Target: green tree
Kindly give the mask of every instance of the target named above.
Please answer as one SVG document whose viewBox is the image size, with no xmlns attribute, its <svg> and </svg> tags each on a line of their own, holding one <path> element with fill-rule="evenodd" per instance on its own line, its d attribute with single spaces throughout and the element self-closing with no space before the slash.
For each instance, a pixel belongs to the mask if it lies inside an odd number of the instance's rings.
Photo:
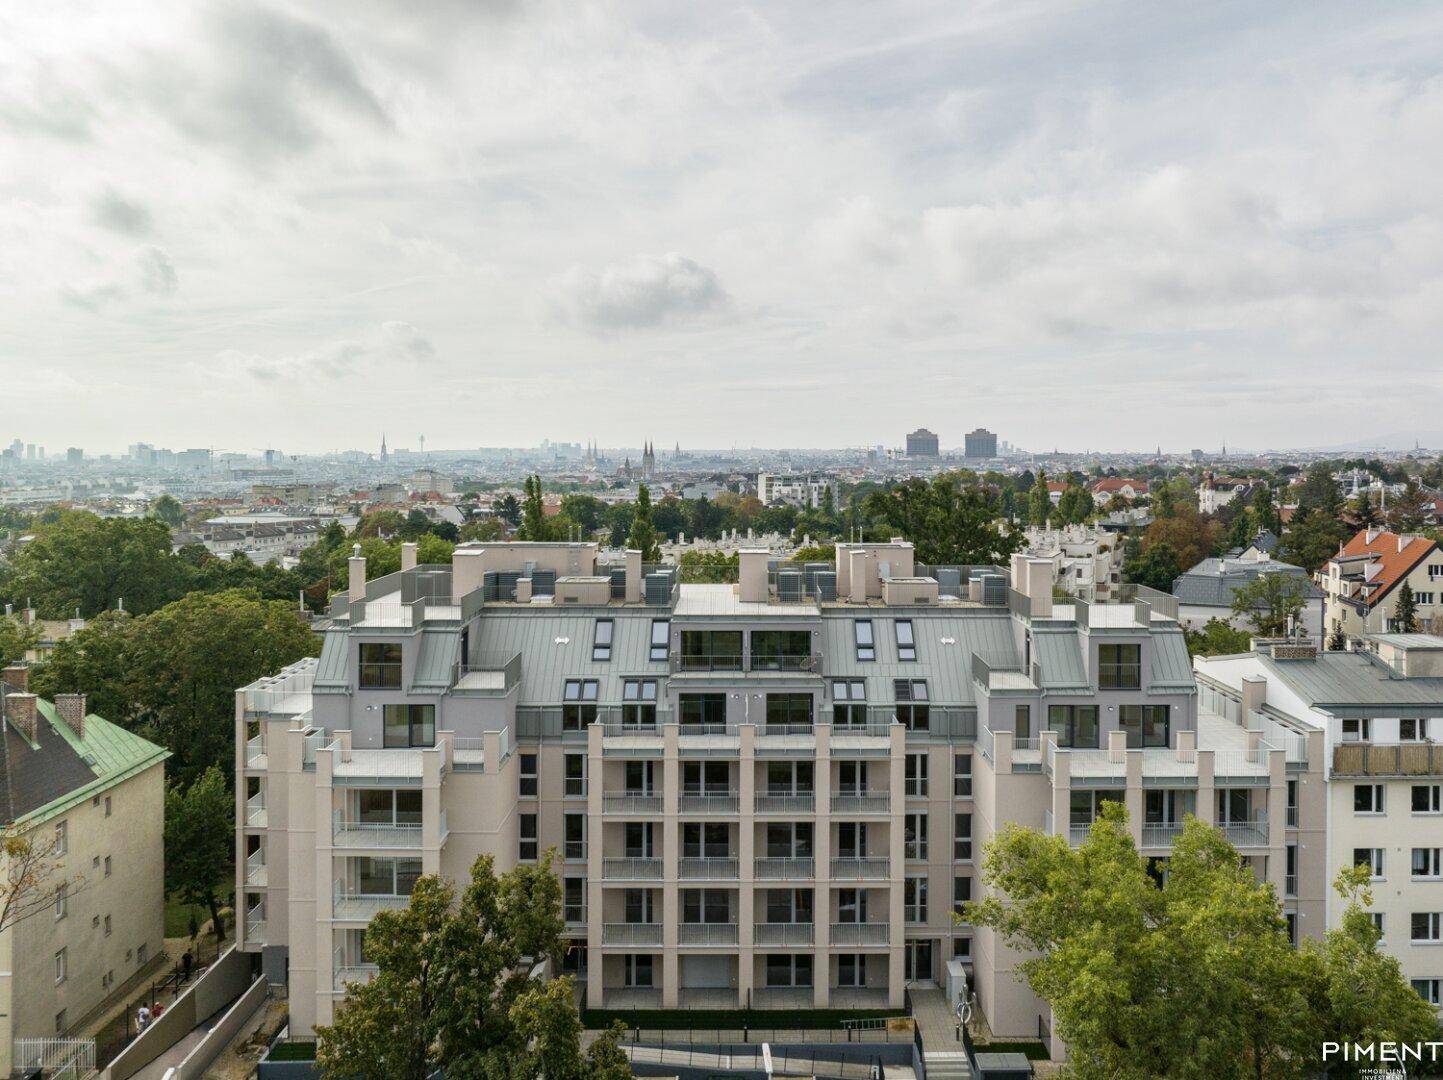
<svg viewBox="0 0 1443 1080">
<path fill-rule="evenodd" d="M 522 513 L 520 504 L 513 493 L 507 491 L 494 503 L 494 510 L 497 516 L 513 527 L 520 523 Z"/>
<path fill-rule="evenodd" d="M 1331 519 L 1337 519 L 1342 509 L 1342 497 L 1333 475 L 1333 467 L 1325 462 L 1316 462 L 1308 467 L 1303 484 L 1298 489 L 1298 514 L 1321 511 Z"/>
<path fill-rule="evenodd" d="M 1274 506 L 1272 490 L 1267 483 L 1257 483 L 1254 488 L 1250 510 L 1252 520 L 1257 529 L 1267 529 L 1277 534 L 1281 528 L 1276 507 Z"/>
<path fill-rule="evenodd" d="M 171 528 L 178 528 L 184 525 L 186 520 L 186 513 L 181 503 L 168 493 L 164 493 L 150 505 L 150 514 Z"/>
<path fill-rule="evenodd" d="M 1427 506 L 1418 482 L 1415 478 L 1409 478 L 1402 493 L 1398 494 L 1388 508 L 1387 516 L 1389 527 L 1394 531 L 1400 533 L 1411 533 L 1423 528 L 1426 520 Z"/>
<path fill-rule="evenodd" d="M 1406 578 L 1401 584 L 1397 593 L 1394 610 L 1393 622 L 1398 633 L 1417 633 L 1417 604 L 1415 594 Z"/>
<path fill-rule="evenodd" d="M 1227 544 L 1231 548 L 1245 549 L 1251 545 L 1256 534 L 1250 510 L 1246 507 L 1239 507 L 1235 515 L 1229 532 Z"/>
<path fill-rule="evenodd" d="M 23 624 L 19 619 L 0 616 L 0 667 L 6 666 L 14 662 L 25 658 L 29 649 L 33 648 L 39 641 L 39 635 L 34 627 Z"/>
<path fill-rule="evenodd" d="M 1298 575 L 1281 573 L 1262 573 L 1234 592 L 1231 608 L 1234 614 L 1247 616 L 1258 636 L 1279 636 L 1287 631 L 1290 620 L 1296 618 L 1306 603 L 1307 585 Z"/>
<path fill-rule="evenodd" d="M 1382 524 L 1381 516 L 1368 491 L 1363 489 L 1358 495 L 1350 509 L 1352 517 L 1358 528 L 1362 529 L 1373 528 Z"/>
<path fill-rule="evenodd" d="M 459 531 L 459 541 L 464 542 L 471 542 L 475 541 L 488 542 L 501 540 L 503 533 L 499 518 L 477 518 L 466 523 Z"/>
<path fill-rule="evenodd" d="M 1151 502 L 1154 520 L 1162 520 L 1172 517 L 1177 508 L 1174 490 L 1166 480 L 1161 480 L 1151 488 Z"/>
<path fill-rule="evenodd" d="M 1184 628 L 1184 636 L 1191 656 L 1214 656 L 1248 652 L 1250 645 L 1250 635 L 1245 631 L 1239 630 L 1223 619 L 1214 617 L 1207 620 L 1201 629 Z"/>
<path fill-rule="evenodd" d="M 631 527 L 627 542 L 628 548 L 641 551 L 643 562 L 659 562 L 661 556 L 652 514 L 652 507 L 649 489 L 644 483 L 638 487 L 638 496 L 635 504 Z"/>
<path fill-rule="evenodd" d="M 368 536 L 358 540 L 361 556 L 366 558 L 366 575 L 368 580 L 394 573 L 400 569 L 400 545 L 398 541 L 387 540 L 377 536 Z M 339 591 L 347 588 L 349 580 L 349 559 L 354 555 L 354 544 L 341 546 L 332 551 L 329 569 L 330 579 L 336 583 Z"/>
<path fill-rule="evenodd" d="M 1069 483 L 1060 496 L 1057 512 L 1062 522 L 1066 524 L 1083 524 L 1090 518 L 1094 505 L 1092 498 L 1085 489 L 1075 483 Z"/>
<path fill-rule="evenodd" d="M 1021 536 L 1017 532 L 1003 533 L 995 502 L 976 483 L 959 484 L 955 475 L 941 474 L 928 481 L 917 478 L 909 479 L 885 491 L 875 492 L 866 501 L 866 512 L 892 535 L 900 535 L 914 543 L 917 560 L 927 564 L 1001 564 L 1020 546 Z"/>
<path fill-rule="evenodd" d="M 1129 581 L 1165 592 L 1171 592 L 1174 581 L 1181 572 L 1180 560 L 1175 549 L 1164 540 L 1141 549 L 1137 557 L 1124 560 L 1124 573 Z"/>
<path fill-rule="evenodd" d="M 1331 632 L 1328 638 L 1326 648 L 1330 651 L 1342 651 L 1346 649 L 1346 637 L 1341 621 L 1335 621 Z"/>
<path fill-rule="evenodd" d="M 126 727 L 133 727 L 132 677 L 128 664 L 127 650 L 134 617 L 127 612 L 111 610 L 91 619 L 84 628 L 61 640 L 47 658 L 32 671 L 32 691 L 52 701 L 56 693 L 86 692 L 89 711 Z"/>
<path fill-rule="evenodd" d="M 172 783 L 166 790 L 164 830 L 166 891 L 188 904 L 203 905 L 211 914 L 213 932 L 219 942 L 225 938 L 224 922 L 221 911 L 219 887 L 231 871 L 235 847 L 235 803 L 225 776 L 217 766 L 211 765 L 187 787 Z"/>
<path fill-rule="evenodd" d="M 1283 533 L 1282 552 L 1285 558 L 1311 573 L 1317 570 L 1332 557 L 1348 534 L 1346 529 L 1324 509 L 1303 510 L 1301 504 Z"/>
<path fill-rule="evenodd" d="M 517 539 L 528 541 L 543 541 L 549 538 L 549 532 L 545 518 L 542 485 L 539 475 L 533 475 L 525 480 L 525 495 L 522 506 L 521 523 L 517 532 Z"/>
<path fill-rule="evenodd" d="M 333 1025 L 318 1029 L 317 1061 L 323 1076 L 337 1080 L 423 1080 L 437 1069 L 457 1078 L 544 1076 L 580 1080 L 609 1080 L 621 1076 L 619 1052 L 612 1038 L 604 1037 L 583 1058 L 570 978 L 539 986 L 529 973 L 537 961 L 559 965 L 564 945 L 559 883 L 552 871 L 550 857 L 537 866 L 521 866 L 498 877 L 488 855 L 472 866 L 470 881 L 458 900 L 454 886 L 432 875 L 417 879 L 407 909 L 378 913 L 366 930 L 366 954 L 379 970 L 369 984 L 349 986 Z"/>
<path fill-rule="evenodd" d="M 1030 523 L 1035 526 L 1045 527 L 1054 509 L 1052 505 L 1045 471 L 1039 469 L 1037 476 L 1028 493 L 1028 514 Z"/>
</svg>

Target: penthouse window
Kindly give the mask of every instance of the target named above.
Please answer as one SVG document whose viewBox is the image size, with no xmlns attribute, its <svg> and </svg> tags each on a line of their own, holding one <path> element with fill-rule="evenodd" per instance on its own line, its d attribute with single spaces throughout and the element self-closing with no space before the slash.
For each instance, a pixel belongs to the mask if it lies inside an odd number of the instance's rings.
<svg viewBox="0 0 1443 1080">
<path fill-rule="evenodd" d="M 598 681 L 591 679 L 583 680 L 565 680 L 562 713 L 564 731 L 580 731 L 597 719 L 598 707 Z"/>
<path fill-rule="evenodd" d="M 650 647 L 649 659 L 653 661 L 665 661 L 669 653 L 669 639 L 670 621 L 664 619 L 652 620 L 651 626 Z"/>
<path fill-rule="evenodd" d="M 925 680 L 912 680 L 901 679 L 893 681 L 897 718 L 908 730 L 927 731 L 930 726 L 930 709 L 928 688 Z"/>
<path fill-rule="evenodd" d="M 628 725 L 654 727 L 656 723 L 657 703 L 657 681 L 649 679 L 629 679 L 624 682 L 622 715 L 623 723 Z"/>
<path fill-rule="evenodd" d="M 742 667 L 742 631 L 700 630 L 683 630 L 681 634 L 681 666 L 684 671 L 740 671 Z"/>
<path fill-rule="evenodd" d="M 1166 748 L 1169 744 L 1170 708 L 1165 705 L 1121 705 L 1119 709 L 1119 726 L 1127 735 L 1127 748 Z"/>
<path fill-rule="evenodd" d="M 387 704 L 383 710 L 383 746 L 389 748 L 430 747 L 435 745 L 435 705 Z"/>
<path fill-rule="evenodd" d="M 859 619 L 854 621 L 854 636 L 856 651 L 856 660 L 861 661 L 875 661 L 876 655 L 872 621 L 868 619 Z"/>
<path fill-rule="evenodd" d="M 360 666 L 358 684 L 360 689 L 400 689 L 402 685 L 402 646 L 398 643 L 361 643 L 359 647 Z"/>
<path fill-rule="evenodd" d="M 899 661 L 915 661 L 917 657 L 912 620 L 896 620 L 894 624 L 895 637 Z"/>
<path fill-rule="evenodd" d="M 840 679 L 833 681 L 832 687 L 833 707 L 833 722 L 836 727 L 863 726 L 866 720 L 866 704 L 865 681 L 861 679 Z"/>
<path fill-rule="evenodd" d="M 1099 663 L 1098 684 L 1100 689 L 1140 689 L 1140 658 L 1141 646 L 1137 644 L 1101 644 L 1099 648 Z"/>
<path fill-rule="evenodd" d="M 1094 705 L 1049 705 L 1048 710 L 1048 729 L 1057 733 L 1057 744 L 1062 747 L 1083 748 L 1099 748 L 1098 706 Z"/>
<path fill-rule="evenodd" d="M 614 621 L 610 619 L 598 619 L 595 623 L 592 660 L 602 662 L 609 661 L 611 656 L 614 626 Z"/>
</svg>

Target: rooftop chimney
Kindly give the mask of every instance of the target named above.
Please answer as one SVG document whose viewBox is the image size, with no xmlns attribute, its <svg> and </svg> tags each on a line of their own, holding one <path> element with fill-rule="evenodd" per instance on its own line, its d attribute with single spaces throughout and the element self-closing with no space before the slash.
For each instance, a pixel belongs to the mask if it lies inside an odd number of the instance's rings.
<svg viewBox="0 0 1443 1080">
<path fill-rule="evenodd" d="M 6 693 L 3 700 L 5 716 L 31 743 L 36 742 L 38 721 L 37 699 L 35 695 L 27 693 Z"/>
<path fill-rule="evenodd" d="M 413 570 L 417 565 L 417 559 L 418 545 L 414 542 L 406 542 L 401 545 L 401 571 Z"/>
<path fill-rule="evenodd" d="M 55 694 L 54 701 L 57 713 L 77 737 L 83 739 L 85 735 L 85 718 L 87 714 L 87 696 L 82 693 Z"/>
<path fill-rule="evenodd" d="M 353 554 L 348 561 L 349 577 L 349 594 L 348 599 L 352 602 L 365 599 L 366 573 L 366 559 L 360 554 L 362 546 L 358 543 L 353 546 Z"/>
<path fill-rule="evenodd" d="M 738 596 L 741 601 L 765 603 L 768 599 L 768 563 L 770 555 L 766 549 L 740 549 L 739 554 L 739 579 Z"/>
<path fill-rule="evenodd" d="M 28 688 L 28 666 L 22 663 L 17 663 L 6 667 L 0 674 L 0 681 L 12 689 L 24 693 Z"/>
</svg>

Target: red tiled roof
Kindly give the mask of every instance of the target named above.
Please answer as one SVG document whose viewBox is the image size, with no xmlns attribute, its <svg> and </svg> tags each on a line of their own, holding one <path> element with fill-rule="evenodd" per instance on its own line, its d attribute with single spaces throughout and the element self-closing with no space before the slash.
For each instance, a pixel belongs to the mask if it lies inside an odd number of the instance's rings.
<svg viewBox="0 0 1443 1080">
<path fill-rule="evenodd" d="M 1106 477 L 1094 482 L 1091 490 L 1096 493 L 1109 493 L 1118 492 L 1127 487 L 1131 487 L 1136 493 L 1147 493 L 1149 489 L 1147 482 L 1124 478 Z"/>
<path fill-rule="evenodd" d="M 1424 559 L 1438 547 L 1434 541 L 1420 537 L 1401 536 L 1387 531 L 1374 532 L 1371 537 L 1367 529 L 1355 534 L 1344 546 L 1338 558 L 1373 556 L 1368 562 L 1379 567 L 1372 577 L 1361 585 L 1355 597 L 1370 607 L 1375 606 Z"/>
</svg>

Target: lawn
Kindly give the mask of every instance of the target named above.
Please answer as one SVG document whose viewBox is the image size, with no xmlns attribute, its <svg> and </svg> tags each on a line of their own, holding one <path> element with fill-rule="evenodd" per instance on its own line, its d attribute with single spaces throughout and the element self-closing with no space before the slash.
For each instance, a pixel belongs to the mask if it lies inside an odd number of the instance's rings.
<svg viewBox="0 0 1443 1080">
<path fill-rule="evenodd" d="M 197 924 L 203 927 L 210 919 L 209 910 L 203 905 L 187 905 L 173 895 L 167 897 L 164 915 L 164 934 L 166 938 L 190 937 L 190 913 L 195 912 Z M 223 909 L 233 907 L 234 889 L 234 880 L 229 880 L 222 886 L 221 897 L 221 905 Z"/>
</svg>

